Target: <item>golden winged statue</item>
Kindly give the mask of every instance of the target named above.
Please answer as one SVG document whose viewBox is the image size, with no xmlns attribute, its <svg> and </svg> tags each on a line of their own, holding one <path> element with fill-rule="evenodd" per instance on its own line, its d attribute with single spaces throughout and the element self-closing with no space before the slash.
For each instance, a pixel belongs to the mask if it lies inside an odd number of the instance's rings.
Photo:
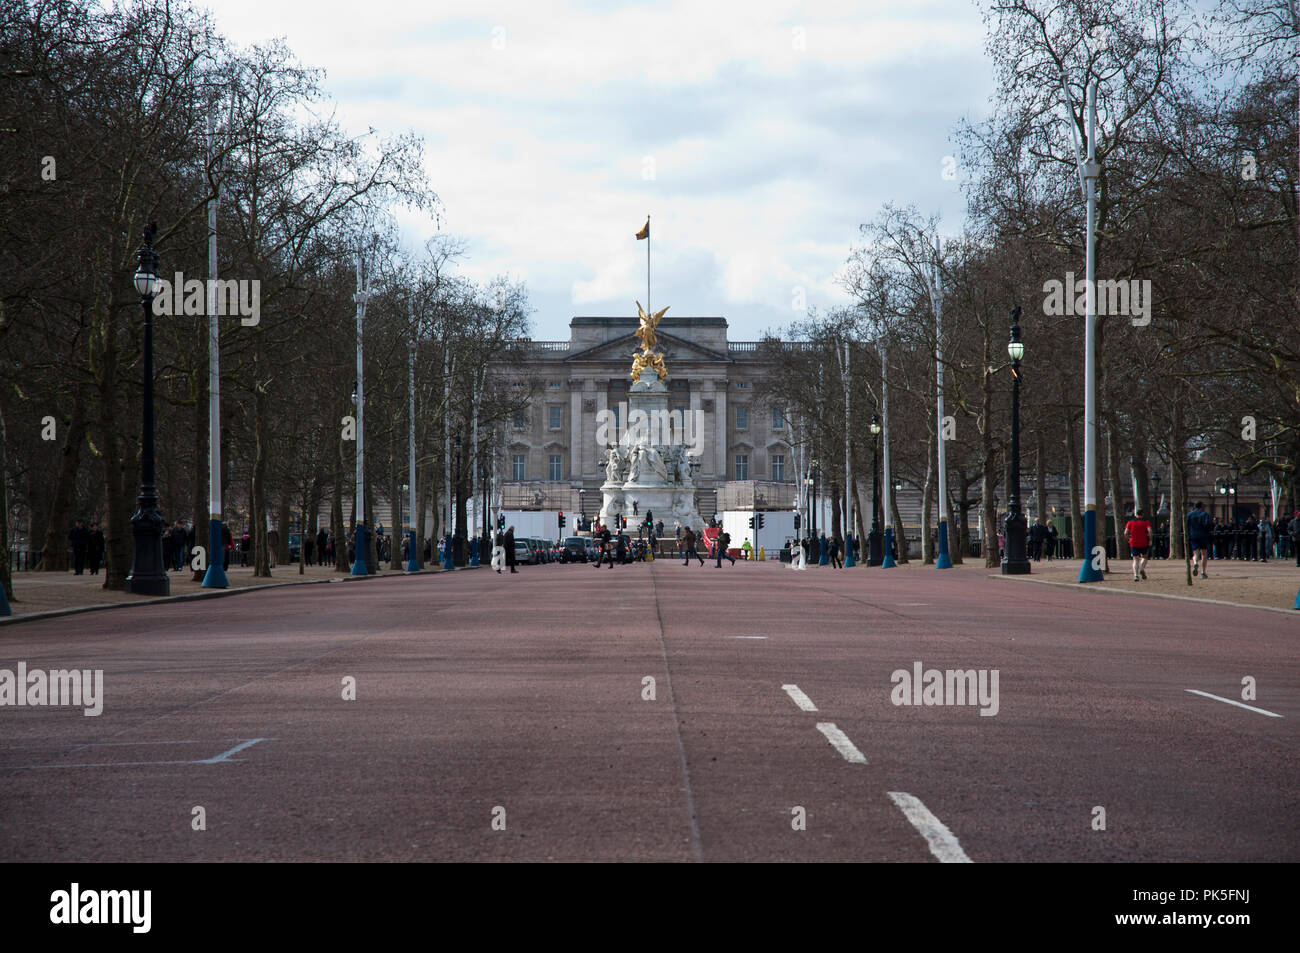
<svg viewBox="0 0 1300 953">
<path fill-rule="evenodd" d="M 651 352 L 657 341 L 655 329 L 663 316 L 669 308 L 668 306 L 652 314 L 647 314 L 638 301 L 636 301 L 640 323 L 633 335 L 640 341 L 642 348 L 641 352 L 635 355 L 631 376 L 634 381 L 639 379 L 640 372 L 648 366 L 655 370 L 660 381 L 667 379 L 667 371 L 661 354 Z"/>
</svg>

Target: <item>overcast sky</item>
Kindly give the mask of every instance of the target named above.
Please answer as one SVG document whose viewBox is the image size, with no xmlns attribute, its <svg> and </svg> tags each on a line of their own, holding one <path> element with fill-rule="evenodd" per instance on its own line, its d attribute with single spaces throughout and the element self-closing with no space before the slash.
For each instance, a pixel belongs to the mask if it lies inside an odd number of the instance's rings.
<svg viewBox="0 0 1300 953">
<path fill-rule="evenodd" d="M 304 65 L 326 69 L 325 87 L 346 130 L 414 131 L 425 138 L 428 179 L 444 203 L 443 230 L 467 239 L 469 256 L 461 269 L 479 279 L 506 272 L 528 284 L 537 339 L 566 339 L 572 315 L 632 314 L 646 296 L 646 244 L 633 237 L 651 214 L 651 305 L 671 305 L 670 315 L 721 315 L 729 320 L 732 340 L 752 340 L 803 315 L 793 309 L 799 287 L 809 307 L 831 308 L 848 302 L 835 280 L 863 223 L 887 201 L 943 215 L 944 231 L 960 229 L 963 205 L 958 181 L 942 177 L 956 122 L 986 116 L 993 77 L 983 53 L 984 27 L 973 0 L 821 0 L 806 4 L 766 2 L 491 2 L 487 0 L 208 0 L 220 30 L 242 46 L 282 36 Z M 436 230 L 432 220 L 402 214 L 403 238 L 415 248 Z"/>
</svg>

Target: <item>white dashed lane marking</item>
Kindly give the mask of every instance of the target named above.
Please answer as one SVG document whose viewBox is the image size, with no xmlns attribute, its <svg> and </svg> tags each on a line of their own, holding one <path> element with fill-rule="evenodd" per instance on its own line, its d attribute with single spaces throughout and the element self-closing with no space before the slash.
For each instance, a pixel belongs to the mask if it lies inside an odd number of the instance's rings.
<svg viewBox="0 0 1300 953">
<path fill-rule="evenodd" d="M 790 697 L 801 710 L 813 712 L 818 710 L 811 700 L 797 685 L 791 684 L 786 684 L 781 687 Z"/>
<path fill-rule="evenodd" d="M 889 792 L 889 796 L 912 824 L 925 838 L 932 854 L 942 863 L 971 863 L 956 837 L 922 802 L 913 795 L 903 792 Z"/>
<path fill-rule="evenodd" d="M 848 762 L 866 764 L 867 759 L 853 744 L 843 732 L 833 723 L 818 723 L 817 727 L 832 745 Z"/>
</svg>

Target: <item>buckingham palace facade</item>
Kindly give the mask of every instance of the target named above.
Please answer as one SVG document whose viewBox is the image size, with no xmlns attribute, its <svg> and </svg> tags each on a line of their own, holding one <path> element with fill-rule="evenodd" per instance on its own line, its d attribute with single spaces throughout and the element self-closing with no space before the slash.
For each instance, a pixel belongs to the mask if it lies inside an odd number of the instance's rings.
<svg viewBox="0 0 1300 953">
<path fill-rule="evenodd" d="M 502 446 L 502 502 L 506 508 L 538 508 L 580 511 L 589 517 L 598 511 L 605 474 L 602 464 L 601 425 L 626 413 L 632 358 L 639 344 L 633 336 L 639 321 L 637 317 L 573 317 L 568 341 L 528 341 L 525 373 L 535 380 L 533 400 L 507 423 Z M 657 327 L 658 345 L 668 370 L 669 410 L 687 412 L 700 431 L 697 444 L 702 450 L 695 476 L 702 516 L 730 506 L 788 508 L 793 504 L 796 469 L 790 428 L 780 408 L 769 407 L 755 396 L 755 385 L 772 366 L 760 358 L 759 342 L 729 342 L 725 317 L 673 317 L 665 315 Z"/>
</svg>

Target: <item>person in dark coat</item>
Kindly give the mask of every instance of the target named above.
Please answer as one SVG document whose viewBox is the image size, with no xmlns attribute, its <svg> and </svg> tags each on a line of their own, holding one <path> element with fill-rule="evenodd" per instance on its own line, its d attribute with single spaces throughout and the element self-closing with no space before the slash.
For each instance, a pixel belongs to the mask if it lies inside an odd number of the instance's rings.
<svg viewBox="0 0 1300 953">
<path fill-rule="evenodd" d="M 319 555 L 322 566 L 326 564 L 326 560 L 330 558 L 327 550 L 328 542 L 328 532 L 322 527 L 316 535 L 316 551 Z"/>
<path fill-rule="evenodd" d="M 186 537 L 185 531 L 180 521 L 176 519 L 171 530 L 173 562 L 172 567 L 175 571 L 182 571 L 185 566 L 187 552 L 185 543 Z"/>
<path fill-rule="evenodd" d="M 696 536 L 690 526 L 686 527 L 682 538 L 684 557 L 683 565 L 689 565 L 691 558 L 694 557 L 698 560 L 700 565 L 704 565 L 704 561 L 696 547 Z"/>
<path fill-rule="evenodd" d="M 97 575 L 105 553 L 106 545 L 104 534 L 99 528 L 97 523 L 91 522 L 88 538 L 87 554 L 91 575 Z"/>
<path fill-rule="evenodd" d="M 69 542 L 73 555 L 75 574 L 80 575 L 84 572 L 89 541 L 89 533 L 83 520 L 77 519 L 68 535 Z"/>
<path fill-rule="evenodd" d="M 223 571 L 229 570 L 231 556 L 233 548 L 233 537 L 228 524 L 224 522 L 222 524 L 222 534 L 224 554 L 224 558 Z"/>
<path fill-rule="evenodd" d="M 610 568 L 613 568 L 614 562 L 614 557 L 611 545 L 612 535 L 608 525 L 603 525 L 596 537 L 600 542 L 600 553 L 594 568 L 599 569 L 606 559 L 608 560 Z"/>
<path fill-rule="evenodd" d="M 716 562 L 715 568 L 721 568 L 721 562 L 723 558 L 727 558 L 734 567 L 736 560 L 729 553 L 731 538 L 728 533 L 722 531 L 717 538 L 715 546 Z"/>
<path fill-rule="evenodd" d="M 516 560 L 514 530 L 513 526 L 509 526 L 506 531 L 504 541 L 506 564 L 511 573 L 517 573 L 517 564 Z"/>
</svg>

